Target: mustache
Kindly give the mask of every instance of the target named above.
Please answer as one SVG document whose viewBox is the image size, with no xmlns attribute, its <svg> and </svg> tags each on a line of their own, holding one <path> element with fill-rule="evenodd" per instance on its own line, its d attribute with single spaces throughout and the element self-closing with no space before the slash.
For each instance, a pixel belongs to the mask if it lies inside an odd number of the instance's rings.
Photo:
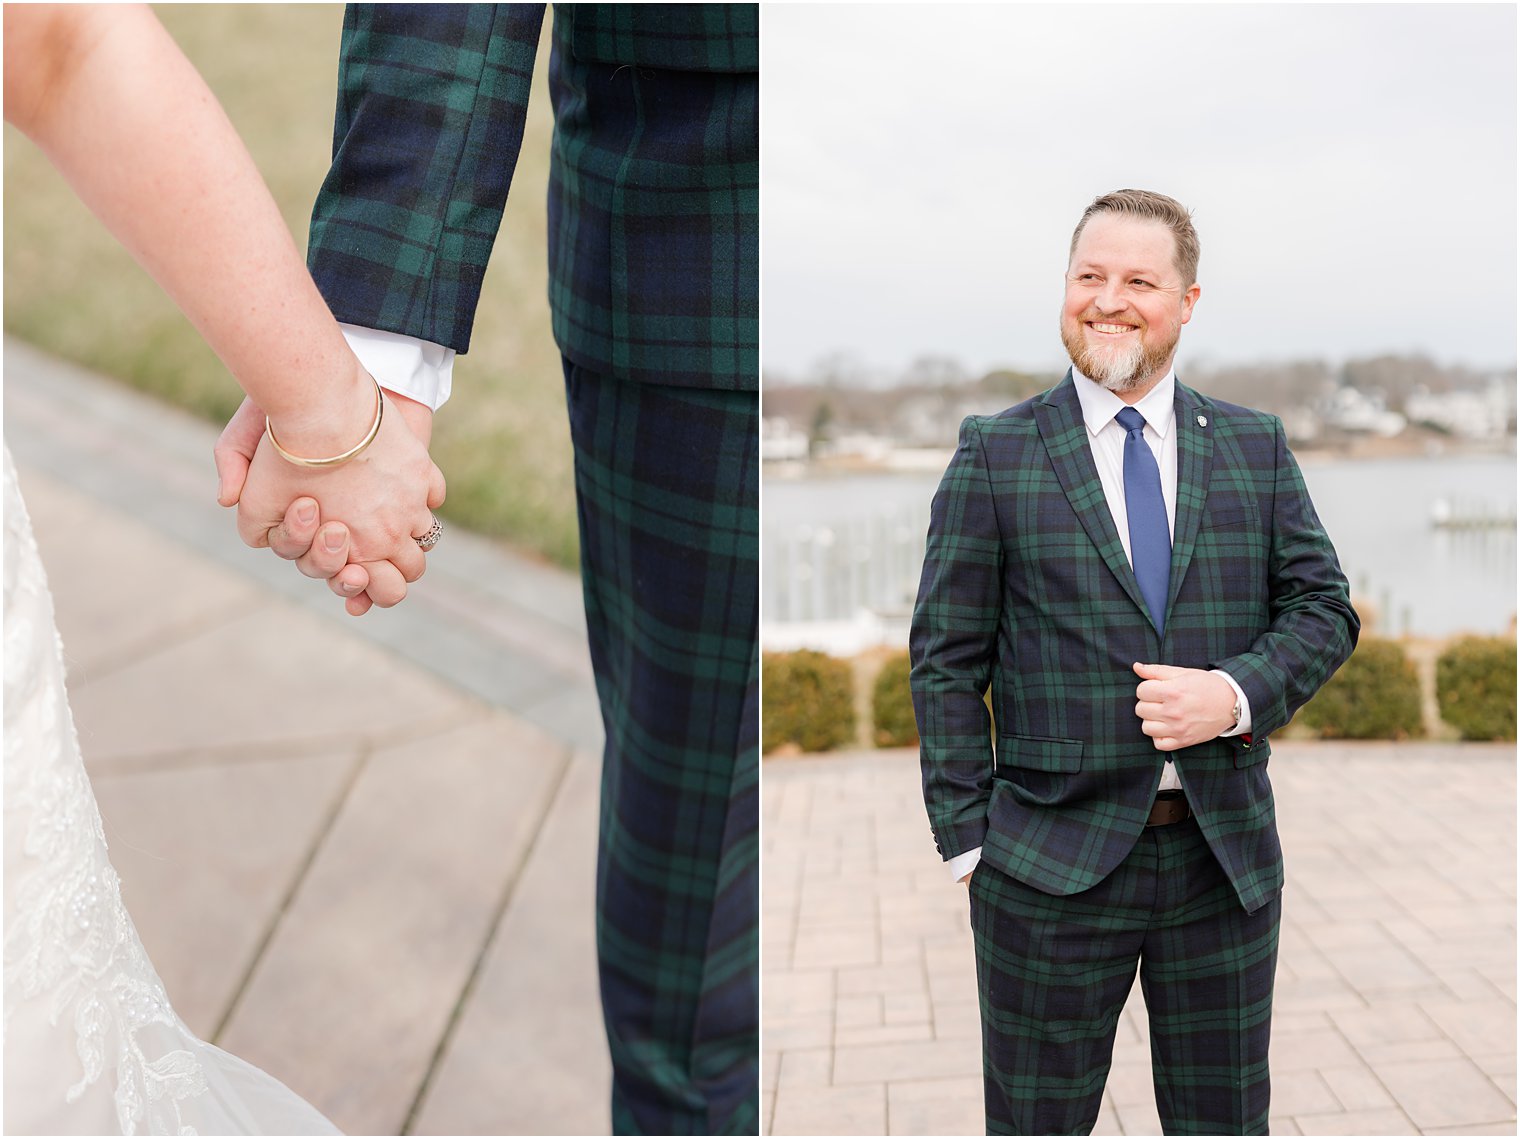
<svg viewBox="0 0 1520 1139">
<path fill-rule="evenodd" d="M 1126 324 L 1144 331 L 1148 326 L 1144 321 L 1134 317 L 1115 318 L 1104 314 L 1089 310 L 1076 318 L 1078 322 L 1083 324 L 1092 323 L 1107 323 Z"/>
</svg>

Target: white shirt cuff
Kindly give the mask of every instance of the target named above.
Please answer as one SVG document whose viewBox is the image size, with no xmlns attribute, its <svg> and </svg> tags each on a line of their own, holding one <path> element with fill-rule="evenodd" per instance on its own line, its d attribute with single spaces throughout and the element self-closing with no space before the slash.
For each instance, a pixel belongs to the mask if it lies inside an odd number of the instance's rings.
<svg viewBox="0 0 1520 1139">
<path fill-rule="evenodd" d="M 980 860 L 981 846 L 963 853 L 949 860 L 946 864 L 951 872 L 952 880 L 958 882 L 972 872 Z"/>
<path fill-rule="evenodd" d="M 1212 670 L 1212 674 L 1223 678 L 1233 689 L 1241 707 L 1241 714 L 1239 722 L 1232 728 L 1220 733 L 1220 737 L 1231 737 L 1250 733 L 1252 721 L 1249 701 L 1241 688 L 1229 674 L 1221 670 Z"/>
<path fill-rule="evenodd" d="M 413 399 L 436 411 L 450 397 L 455 350 L 410 336 L 348 324 L 340 323 L 340 327 L 351 349 L 365 368 L 387 390 Z"/>
</svg>

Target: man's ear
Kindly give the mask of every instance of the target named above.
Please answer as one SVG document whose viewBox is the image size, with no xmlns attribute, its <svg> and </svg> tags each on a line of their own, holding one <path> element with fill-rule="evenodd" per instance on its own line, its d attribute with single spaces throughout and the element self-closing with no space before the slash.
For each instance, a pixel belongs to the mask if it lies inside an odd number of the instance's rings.
<svg viewBox="0 0 1520 1139">
<path fill-rule="evenodd" d="M 1190 321 L 1193 309 L 1201 293 L 1199 285 L 1195 282 L 1184 293 L 1182 297 L 1182 311 L 1179 323 L 1184 325 Z"/>
</svg>

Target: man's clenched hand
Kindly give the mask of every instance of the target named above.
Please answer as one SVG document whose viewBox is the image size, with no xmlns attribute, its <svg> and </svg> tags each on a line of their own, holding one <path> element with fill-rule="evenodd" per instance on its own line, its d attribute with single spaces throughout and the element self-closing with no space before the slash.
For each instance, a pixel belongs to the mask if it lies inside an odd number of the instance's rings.
<svg viewBox="0 0 1520 1139">
<path fill-rule="evenodd" d="M 1132 668 L 1142 681 L 1137 687 L 1135 712 L 1142 722 L 1142 732 L 1151 737 L 1157 750 L 1172 751 L 1214 738 L 1234 725 L 1235 693 L 1228 682 L 1208 671 L 1157 664 L 1135 663 Z"/>
</svg>

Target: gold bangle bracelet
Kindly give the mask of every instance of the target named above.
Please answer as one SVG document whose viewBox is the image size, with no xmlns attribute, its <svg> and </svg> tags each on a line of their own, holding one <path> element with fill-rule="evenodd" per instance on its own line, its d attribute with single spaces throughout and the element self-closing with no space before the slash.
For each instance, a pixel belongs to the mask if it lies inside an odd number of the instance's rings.
<svg viewBox="0 0 1520 1139">
<path fill-rule="evenodd" d="M 374 421 L 367 435 L 357 445 L 341 454 L 331 457 L 316 459 L 301 457 L 288 452 L 277 440 L 268 417 L 266 415 L 266 430 L 270 443 L 282 458 L 295 465 L 313 468 L 329 468 L 341 465 L 357 456 L 371 444 L 377 436 L 382 423 L 384 402 L 382 390 L 377 381 L 370 377 L 376 388 L 376 411 Z"/>
</svg>

